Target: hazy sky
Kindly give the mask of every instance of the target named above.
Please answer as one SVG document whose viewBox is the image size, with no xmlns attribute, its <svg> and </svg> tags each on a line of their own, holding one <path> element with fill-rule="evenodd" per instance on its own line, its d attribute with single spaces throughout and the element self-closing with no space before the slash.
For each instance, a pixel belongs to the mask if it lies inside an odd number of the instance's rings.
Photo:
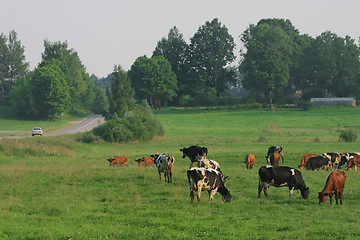
<svg viewBox="0 0 360 240">
<path fill-rule="evenodd" d="M 308 34 L 315 37 L 328 30 L 342 37 L 349 35 L 358 42 L 360 35 L 360 0 L 249 0 L 181 0 L 177 1 L 169 0 L 100 0 L 2 0 L 0 7 L 0 33 L 8 34 L 10 30 L 14 30 L 18 33 L 18 37 L 24 46 L 26 61 L 30 62 L 31 71 L 41 60 L 41 55 L 44 51 L 43 40 L 67 42 L 78 54 L 88 73 L 103 77 L 112 72 L 114 65 L 121 65 L 126 71 L 139 56 L 146 55 L 150 57 L 157 43 L 162 37 L 166 37 L 172 27 L 176 26 L 183 35 L 187 43 L 204 22 L 218 18 L 222 24 L 226 26 L 233 37 L 237 46 L 236 55 L 240 47 L 239 35 L 251 24 L 255 24 L 262 18 L 280 18 L 289 19 L 301 34 Z"/>
</svg>

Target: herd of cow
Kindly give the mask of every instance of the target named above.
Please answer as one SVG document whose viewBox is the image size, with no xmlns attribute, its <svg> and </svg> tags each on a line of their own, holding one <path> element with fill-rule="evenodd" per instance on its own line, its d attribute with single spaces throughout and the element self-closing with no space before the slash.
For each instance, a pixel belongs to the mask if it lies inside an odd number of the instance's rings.
<svg viewBox="0 0 360 240">
<path fill-rule="evenodd" d="M 191 162 L 190 167 L 187 172 L 190 190 L 191 204 L 194 200 L 196 191 L 197 200 L 200 201 L 201 191 L 208 191 L 210 201 L 212 201 L 215 194 L 220 192 L 224 202 L 231 202 L 231 196 L 230 191 L 225 187 L 226 179 L 221 170 L 218 162 L 207 158 L 208 151 L 207 147 L 193 146 L 181 148 L 180 150 L 183 154 L 183 158 L 188 157 Z M 266 160 L 269 165 L 260 167 L 259 172 L 258 197 L 260 197 L 262 190 L 267 198 L 269 185 L 277 187 L 288 186 L 290 193 L 291 198 L 294 190 L 300 190 L 302 197 L 307 200 L 309 193 L 309 189 L 306 185 L 299 170 L 289 167 L 283 166 L 279 166 L 279 161 L 281 157 L 284 164 L 284 151 L 283 147 L 277 146 L 272 146 L 268 149 Z M 360 163 L 360 153 L 346 153 L 342 154 L 336 153 L 325 153 L 321 155 L 315 154 L 308 154 L 303 156 L 299 168 L 302 170 L 304 166 L 308 170 L 322 169 L 327 170 L 333 170 L 333 166 L 338 169 L 345 165 L 348 171 L 354 166 L 357 171 L 357 167 Z M 319 203 L 325 203 L 329 195 L 332 204 L 332 198 L 334 194 L 337 205 L 339 200 L 342 205 L 342 197 L 346 179 L 346 174 L 342 171 L 337 171 L 331 173 L 327 178 L 324 189 L 318 193 Z M 165 180 L 171 184 L 172 180 L 175 158 L 169 154 L 156 154 L 149 157 L 145 157 L 135 160 L 139 166 L 157 166 L 160 181 L 163 172 Z M 109 158 L 110 166 L 127 166 L 127 160 L 126 156 L 116 156 L 113 158 Z M 245 159 L 246 169 L 252 169 L 256 161 L 254 154 L 248 154 Z"/>
</svg>

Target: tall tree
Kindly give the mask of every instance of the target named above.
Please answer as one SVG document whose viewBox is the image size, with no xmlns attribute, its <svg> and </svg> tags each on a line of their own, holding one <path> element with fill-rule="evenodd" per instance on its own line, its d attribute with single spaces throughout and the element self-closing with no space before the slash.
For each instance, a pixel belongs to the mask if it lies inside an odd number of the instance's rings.
<svg viewBox="0 0 360 240">
<path fill-rule="evenodd" d="M 64 63 L 67 67 L 69 76 L 70 76 L 69 81 L 70 92 L 72 100 L 72 109 L 77 110 L 75 109 L 87 110 L 91 109 L 95 95 L 93 82 L 90 77 L 85 68 L 81 62 L 79 57 L 77 53 L 74 49 L 69 49 L 68 42 L 51 42 L 47 40 L 44 40 L 44 45 L 45 49 L 42 55 L 42 60 L 44 61 L 52 59 L 56 59 Z"/>
<path fill-rule="evenodd" d="M 28 71 L 29 63 L 25 62 L 24 47 L 18 39 L 16 31 L 10 31 L 8 37 L 3 34 L 0 35 L 0 104 L 8 104 L 10 97 L 10 92 L 12 88 L 16 81 L 24 77 Z"/>
<path fill-rule="evenodd" d="M 119 116 L 123 116 L 126 112 L 130 110 L 134 103 L 134 91 L 131 87 L 131 82 L 128 77 L 126 72 L 119 66 L 115 66 L 112 74 L 111 85 L 110 90 L 108 95 L 109 107 L 109 112 L 112 116 L 116 113 Z"/>
<path fill-rule="evenodd" d="M 291 57 L 293 53 L 293 45 L 292 38 L 280 27 L 276 25 L 271 25 L 267 23 L 262 23 L 257 25 L 251 25 L 242 35 L 241 39 L 246 49 L 246 51 L 241 52 L 243 59 L 240 65 L 240 72 L 244 75 L 243 84 L 245 88 L 265 95 L 269 101 L 270 109 L 272 106 L 273 92 L 286 86 L 287 86 L 290 77 Z"/>
<path fill-rule="evenodd" d="M 163 56 L 170 62 L 172 70 L 176 75 L 179 89 L 178 95 L 185 95 L 190 84 L 189 78 L 187 74 L 188 70 L 186 64 L 187 50 L 188 46 L 183 38 L 183 34 L 180 33 L 175 25 L 170 31 L 167 38 L 162 38 L 157 44 L 152 56 Z"/>
<path fill-rule="evenodd" d="M 191 87 L 201 89 L 212 88 L 216 91 L 216 96 L 220 97 L 223 92 L 225 84 L 228 84 L 227 79 L 223 74 L 224 72 L 224 68 L 235 60 L 234 50 L 235 46 L 233 38 L 229 33 L 225 25 L 222 25 L 220 21 L 216 18 L 210 22 L 206 22 L 205 25 L 201 26 L 191 39 L 191 42 L 189 46 L 189 66 L 193 80 L 197 80 L 195 85 L 193 81 Z"/>
<path fill-rule="evenodd" d="M 172 72 L 170 63 L 162 56 L 156 56 L 149 58 L 143 56 L 136 59 L 129 72 L 129 76 L 131 80 L 136 93 L 136 97 L 140 99 L 147 99 L 149 105 L 160 110 L 162 106 L 168 103 L 176 96 L 177 84 L 177 80 L 176 75 Z"/>
<path fill-rule="evenodd" d="M 307 50 L 304 63 L 304 67 L 306 75 L 300 85 L 306 90 L 311 92 L 308 97 L 311 97 L 317 91 L 317 97 L 322 96 L 335 96 L 339 97 L 350 96 L 359 96 L 358 78 L 360 70 L 360 64 L 359 60 L 360 52 L 353 39 L 348 36 L 342 38 L 333 33 L 327 31 L 315 38 Z"/>
</svg>

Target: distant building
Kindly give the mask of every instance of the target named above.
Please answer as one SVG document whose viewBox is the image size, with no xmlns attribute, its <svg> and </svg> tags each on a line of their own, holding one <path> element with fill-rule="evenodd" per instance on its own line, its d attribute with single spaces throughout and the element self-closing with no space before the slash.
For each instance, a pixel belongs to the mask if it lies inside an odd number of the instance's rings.
<svg viewBox="0 0 360 240">
<path fill-rule="evenodd" d="M 313 106 L 347 106 L 351 107 L 352 106 L 356 106 L 356 101 L 354 98 L 350 97 L 346 97 L 342 98 L 311 98 L 311 100 L 310 101 Z"/>
</svg>

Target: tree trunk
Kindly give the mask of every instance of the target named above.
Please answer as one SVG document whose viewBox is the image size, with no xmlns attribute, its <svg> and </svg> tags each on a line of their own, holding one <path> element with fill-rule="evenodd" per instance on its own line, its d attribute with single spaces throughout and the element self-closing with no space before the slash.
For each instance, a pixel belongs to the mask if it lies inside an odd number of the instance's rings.
<svg viewBox="0 0 360 240">
<path fill-rule="evenodd" d="M 270 90 L 269 93 L 269 106 L 271 110 L 272 108 L 272 90 Z"/>
</svg>

